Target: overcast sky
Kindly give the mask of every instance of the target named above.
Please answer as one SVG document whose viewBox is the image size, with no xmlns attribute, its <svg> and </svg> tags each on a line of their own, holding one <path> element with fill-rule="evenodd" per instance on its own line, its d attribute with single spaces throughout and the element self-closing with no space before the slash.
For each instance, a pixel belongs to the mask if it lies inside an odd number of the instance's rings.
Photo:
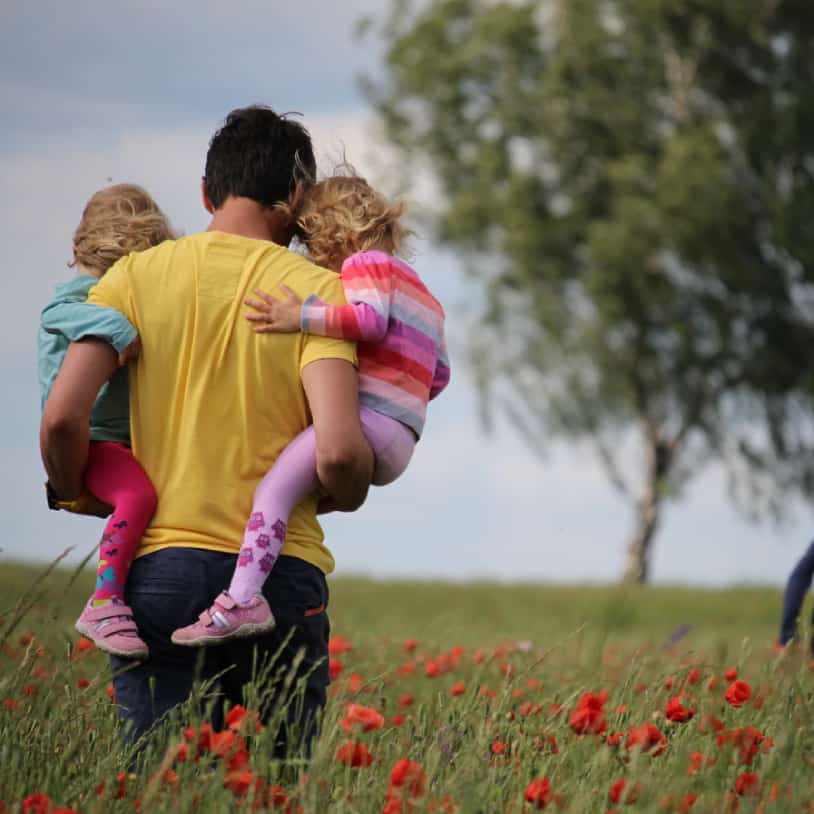
<svg viewBox="0 0 814 814">
<path fill-rule="evenodd" d="M 46 511 L 37 441 L 39 413 L 36 367 L 37 318 L 55 283 L 69 276 L 70 239 L 88 196 L 111 181 L 144 184 L 180 229 L 189 234 L 207 226 L 197 193 L 208 139 L 229 110 L 255 101 L 302 112 L 325 168 L 343 152 L 387 192 L 394 191 L 384 152 L 356 80 L 360 72 L 378 72 L 376 43 L 353 38 L 356 19 L 383 6 L 378 0 L 347 0 L 339 5 L 315 0 L 147 1 L 110 3 L 7 0 L 0 9 L 0 100 L 4 114 L 0 148 L 0 235 L 4 248 L 0 359 L 4 386 L 0 409 L 4 532 L 0 559 L 48 560 L 72 544 L 74 561 L 88 554 L 100 535 L 102 522 Z M 478 292 L 462 276 L 454 255 L 440 252 L 425 239 L 417 244 L 416 268 L 447 307 L 454 383 L 430 409 L 426 434 L 406 475 L 394 485 L 374 491 L 360 513 L 331 518 L 324 524 L 341 573 L 452 578 L 478 577 L 551 581 L 613 580 L 619 573 L 631 516 L 584 449 L 557 446 L 541 461 L 507 427 L 486 438 L 479 424 L 476 399 L 466 365 L 466 339 Z M 710 467 L 691 485 L 682 504 L 668 506 L 652 564 L 655 581 L 718 584 L 746 581 L 781 583 L 814 531 L 811 510 L 800 506 L 782 530 L 745 525 L 728 505 L 721 471 Z"/>
</svg>

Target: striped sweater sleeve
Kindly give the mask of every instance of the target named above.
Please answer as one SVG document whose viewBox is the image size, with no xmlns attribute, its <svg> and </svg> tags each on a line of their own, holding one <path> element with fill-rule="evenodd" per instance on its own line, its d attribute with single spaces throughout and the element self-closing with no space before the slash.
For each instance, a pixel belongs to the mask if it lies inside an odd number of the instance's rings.
<svg viewBox="0 0 814 814">
<path fill-rule="evenodd" d="M 326 304 L 314 295 L 304 302 L 301 312 L 301 330 L 305 333 L 356 341 L 379 342 L 385 337 L 390 319 L 392 284 L 392 279 L 388 264 L 372 261 L 368 258 L 363 263 L 352 258 L 343 265 L 341 277 L 348 305 L 338 306 Z"/>
<path fill-rule="evenodd" d="M 448 386 L 450 379 L 450 367 L 446 343 L 443 342 L 439 352 L 429 396 L 430 400 L 435 398 Z"/>
</svg>

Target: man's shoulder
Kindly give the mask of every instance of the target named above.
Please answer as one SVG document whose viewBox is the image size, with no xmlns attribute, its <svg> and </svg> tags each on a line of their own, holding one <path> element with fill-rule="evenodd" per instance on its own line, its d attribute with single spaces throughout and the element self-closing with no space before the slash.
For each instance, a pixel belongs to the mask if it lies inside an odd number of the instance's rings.
<svg viewBox="0 0 814 814">
<path fill-rule="evenodd" d="M 261 270 L 272 276 L 299 293 L 302 288 L 311 293 L 327 290 L 342 291 L 342 284 L 339 275 L 333 271 L 314 264 L 303 255 L 281 246 L 271 243 L 272 248 L 268 250 L 261 265 Z"/>
</svg>

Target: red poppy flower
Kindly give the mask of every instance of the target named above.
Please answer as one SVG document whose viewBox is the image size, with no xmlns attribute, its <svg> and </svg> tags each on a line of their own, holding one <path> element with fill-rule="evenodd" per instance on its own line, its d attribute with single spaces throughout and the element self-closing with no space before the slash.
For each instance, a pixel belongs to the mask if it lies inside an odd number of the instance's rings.
<svg viewBox="0 0 814 814">
<path fill-rule="evenodd" d="M 758 795 L 760 792 L 760 779 L 758 773 L 743 773 L 736 778 L 735 785 L 735 790 L 738 795 L 745 796 Z"/>
<path fill-rule="evenodd" d="M 586 692 L 581 696 L 569 718 L 569 724 L 573 731 L 579 735 L 592 734 L 601 734 L 606 731 L 607 725 L 604 713 L 604 707 L 607 700 L 607 692 L 602 691 L 597 694 Z"/>
<path fill-rule="evenodd" d="M 51 801 L 47 794 L 43 793 L 38 793 L 27 796 L 22 802 L 21 814 L 49 814 L 51 807 Z"/>
<path fill-rule="evenodd" d="M 265 797 L 266 807 L 277 808 L 281 808 L 285 806 L 288 801 L 288 796 L 283 787 L 277 784 L 276 784 L 266 788 Z"/>
<path fill-rule="evenodd" d="M 331 681 L 336 681 L 344 668 L 342 664 L 336 659 L 330 657 L 329 664 L 329 675 Z"/>
<path fill-rule="evenodd" d="M 403 757 L 396 763 L 391 772 L 390 777 L 390 781 L 391 787 L 402 789 L 408 793 L 411 797 L 416 797 L 421 796 L 424 792 L 426 779 L 425 774 L 420 764 Z"/>
<path fill-rule="evenodd" d="M 77 682 L 77 687 L 80 689 L 85 689 L 90 686 L 90 681 L 84 678 L 80 678 Z"/>
<path fill-rule="evenodd" d="M 354 767 L 365 767 L 370 765 L 373 761 L 373 756 L 366 744 L 352 741 L 347 741 L 338 748 L 336 755 L 336 760 Z"/>
<path fill-rule="evenodd" d="M 530 803 L 538 810 L 543 810 L 552 799 L 551 784 L 547 777 L 533 780 L 527 786 L 524 793 L 525 800 Z"/>
<path fill-rule="evenodd" d="M 694 685 L 700 681 L 701 675 L 699 668 L 694 668 L 687 674 L 687 684 Z"/>
<path fill-rule="evenodd" d="M 92 652 L 96 649 L 93 641 L 82 636 L 77 644 L 77 650 L 85 652 Z"/>
<path fill-rule="evenodd" d="M 610 746 L 618 746 L 621 742 L 624 736 L 624 732 L 618 732 L 610 734 L 606 737 L 606 744 Z"/>
<path fill-rule="evenodd" d="M 731 730 L 720 734 L 716 741 L 719 748 L 729 745 L 738 750 L 741 763 L 749 766 L 760 748 L 765 754 L 774 743 L 754 727 L 745 727 Z"/>
<path fill-rule="evenodd" d="M 413 652 L 417 648 L 418 644 L 417 639 L 408 639 L 404 644 L 404 649 L 408 652 Z"/>
<path fill-rule="evenodd" d="M 705 734 L 709 729 L 713 729 L 717 731 L 723 731 L 725 728 L 725 724 L 716 716 L 709 714 L 703 716 L 698 723 L 697 730 L 700 734 Z"/>
<path fill-rule="evenodd" d="M 697 774 L 702 768 L 710 766 L 715 763 L 715 758 L 707 755 L 699 751 L 697 751 L 690 754 L 690 765 L 687 774 L 692 775 Z"/>
<path fill-rule="evenodd" d="M 535 744 L 542 751 L 548 751 L 552 754 L 559 754 L 559 750 L 557 742 L 554 736 L 550 735 L 543 735 L 536 739 Z"/>
<path fill-rule="evenodd" d="M 459 681 L 452 686 L 450 691 L 453 696 L 459 696 L 465 694 L 465 685 Z"/>
<path fill-rule="evenodd" d="M 365 732 L 376 730 L 381 728 L 384 724 L 384 719 L 383 715 L 374 709 L 360 704 L 351 703 L 347 705 L 347 710 L 345 718 L 340 722 L 344 731 L 349 732 L 357 725 Z"/>
<path fill-rule="evenodd" d="M 612 784 L 609 794 L 610 799 L 614 803 L 633 804 L 636 800 L 643 787 L 641 784 L 637 783 L 626 791 L 627 783 L 625 779 L 619 779 Z"/>
<path fill-rule="evenodd" d="M 676 696 L 668 701 L 665 708 L 665 715 L 667 719 L 674 722 L 683 723 L 689 721 L 695 714 L 695 710 L 682 705 L 682 696 Z"/>
<path fill-rule="evenodd" d="M 238 770 L 226 773 L 223 786 L 233 792 L 236 796 L 240 797 L 245 796 L 255 779 L 251 771 L 247 770 Z"/>
<path fill-rule="evenodd" d="M 508 753 L 508 743 L 504 741 L 497 740 L 492 743 L 491 747 L 491 751 L 493 755 L 502 755 Z"/>
<path fill-rule="evenodd" d="M 751 688 L 749 684 L 743 681 L 735 680 L 726 691 L 724 696 L 728 703 L 734 707 L 741 707 L 751 696 Z"/>
<path fill-rule="evenodd" d="M 405 723 L 406 719 L 404 715 L 398 713 L 390 718 L 390 723 L 392 726 L 399 727 Z"/>
<path fill-rule="evenodd" d="M 698 794 L 691 792 L 687 792 L 681 797 L 676 806 L 676 810 L 677 814 L 687 814 L 691 809 L 698 798 Z"/>
<path fill-rule="evenodd" d="M 260 722 L 260 716 L 255 712 L 251 712 L 245 708 L 242 704 L 235 704 L 226 715 L 226 726 L 237 733 L 250 727 L 256 732 L 259 733 L 263 731 L 263 726 Z"/>
<path fill-rule="evenodd" d="M 398 705 L 401 707 L 408 707 L 412 705 L 414 701 L 414 699 L 412 695 L 408 693 L 403 693 L 405 694 L 401 695 L 398 701 Z"/>
<path fill-rule="evenodd" d="M 335 636 L 330 638 L 328 647 L 329 651 L 329 655 L 334 656 L 342 653 L 351 650 L 352 646 L 349 641 L 341 636 Z"/>
<path fill-rule="evenodd" d="M 425 672 L 426 676 L 432 678 L 436 677 L 441 674 L 441 669 L 439 665 L 436 661 L 428 661 L 425 665 Z"/>
<path fill-rule="evenodd" d="M 736 680 L 738 676 L 738 672 L 736 668 L 731 667 L 726 670 L 724 677 L 727 681 L 732 682 Z"/>
<path fill-rule="evenodd" d="M 636 748 L 640 748 L 643 752 L 647 752 L 656 757 L 665 751 L 667 744 L 667 740 L 660 730 L 651 723 L 647 722 L 639 726 L 632 727 L 628 733 L 626 741 L 626 748 L 629 750 Z"/>
</svg>

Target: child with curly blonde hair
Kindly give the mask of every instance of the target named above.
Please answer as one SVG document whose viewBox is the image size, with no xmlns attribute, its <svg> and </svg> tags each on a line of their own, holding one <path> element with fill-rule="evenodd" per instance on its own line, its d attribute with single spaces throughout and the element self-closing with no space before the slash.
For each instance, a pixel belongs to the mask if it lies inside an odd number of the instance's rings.
<svg viewBox="0 0 814 814">
<path fill-rule="evenodd" d="M 127 573 L 136 548 L 156 508 L 157 498 L 150 480 L 130 450 L 128 369 L 120 367 L 98 394 L 90 420 L 90 445 L 84 478 L 85 492 L 77 501 L 60 502 L 48 489 L 49 508 L 103 516 L 114 508 L 101 539 L 95 590 L 76 623 L 77 630 L 106 652 L 123 657 L 146 658 L 149 650 L 138 634 L 131 609 L 125 604 L 124 591 Z M 115 310 L 87 305 L 88 292 L 117 260 L 133 252 L 146 250 L 174 237 L 166 216 L 143 188 L 129 184 L 117 184 L 96 192 L 88 201 L 73 237 L 73 261 L 68 264 L 79 272 L 72 280 L 58 284 L 53 298 L 42 312 L 38 343 L 41 400 L 43 408 L 71 343 L 92 337 L 107 340 L 118 353 L 122 364 L 137 344 L 136 330 Z"/>
<path fill-rule="evenodd" d="M 328 305 L 314 295 L 301 302 L 293 292 L 283 285 L 284 299 L 277 299 L 256 288 L 257 300 L 245 300 L 257 312 L 246 315 L 258 332 L 297 332 L 358 341 L 360 423 L 374 454 L 373 486 L 391 483 L 405 471 L 424 426 L 428 401 L 436 397 L 448 384 L 450 373 L 443 335 L 445 312 L 410 265 L 396 257 L 408 232 L 401 222 L 407 205 L 387 200 L 356 174 L 332 176 L 307 188 L 295 203 L 283 207 L 297 224 L 297 232 L 314 262 L 340 273 L 348 305 Z M 287 446 L 258 487 L 231 584 L 195 624 L 176 630 L 171 639 L 178 645 L 201 646 L 269 631 L 276 623 L 261 590 L 283 546 L 290 512 L 305 496 L 319 488 L 316 470 L 316 442 L 313 428 L 308 428 Z M 324 501 L 320 510 L 331 510 Z"/>
</svg>

